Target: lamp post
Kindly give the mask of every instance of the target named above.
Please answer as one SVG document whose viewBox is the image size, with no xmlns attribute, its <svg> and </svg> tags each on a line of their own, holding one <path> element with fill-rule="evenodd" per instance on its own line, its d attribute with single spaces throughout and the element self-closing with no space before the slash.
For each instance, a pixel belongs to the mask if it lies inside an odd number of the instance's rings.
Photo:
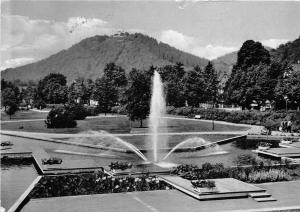
<svg viewBox="0 0 300 212">
<path fill-rule="evenodd" d="M 288 99 L 288 98 L 289 97 L 285 96 L 284 97 L 286 104 L 286 115 L 288 111 L 287 107 Z"/>
</svg>

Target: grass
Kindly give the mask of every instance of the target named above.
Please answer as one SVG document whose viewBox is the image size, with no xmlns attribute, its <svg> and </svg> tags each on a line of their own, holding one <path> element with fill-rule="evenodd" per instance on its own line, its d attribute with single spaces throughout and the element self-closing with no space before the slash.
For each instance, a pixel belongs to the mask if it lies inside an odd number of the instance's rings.
<svg viewBox="0 0 300 212">
<path fill-rule="evenodd" d="M 96 131 L 104 130 L 113 133 L 129 133 L 131 130 L 130 125 L 132 128 L 132 132 L 143 133 L 148 132 L 148 118 L 144 122 L 144 128 L 139 128 L 139 122 L 130 122 L 126 116 L 104 117 L 106 116 L 95 117 L 88 119 L 77 121 L 77 127 L 73 128 L 55 129 L 50 129 L 46 128 L 44 120 L 22 121 L 28 119 L 46 119 L 47 113 L 43 113 L 31 111 L 18 111 L 12 118 L 12 120 L 20 120 L 17 122 L 7 122 L 1 123 L 2 130 L 15 130 L 29 132 L 59 133 L 78 133 L 87 131 L 91 130 Z M 166 119 L 168 122 L 168 132 L 207 132 L 212 131 L 212 124 L 210 123 L 193 120 Z M 238 131 L 248 129 L 245 127 L 236 126 L 220 124 L 215 123 L 215 131 Z M 2 113 L 1 120 L 4 121 L 10 120 L 8 116 Z"/>
<path fill-rule="evenodd" d="M 212 123 L 205 122 L 197 120 L 183 119 L 165 119 L 167 120 L 168 128 L 168 132 L 207 132 L 212 131 Z M 228 125 L 222 124 L 214 123 L 214 131 L 237 131 L 249 129 L 247 127 L 239 126 Z M 148 119 L 147 119 L 143 121 L 145 128 L 139 128 L 139 125 L 140 126 L 138 121 L 134 122 L 132 122 L 132 126 L 136 131 L 140 132 L 147 131 L 148 123 Z"/>
<path fill-rule="evenodd" d="M 78 133 L 92 130 L 97 131 L 104 130 L 113 133 L 130 133 L 130 127 L 128 119 L 125 117 L 98 117 L 100 118 L 89 119 L 77 121 L 77 127 L 73 128 L 54 129 L 50 129 L 46 127 L 44 120 L 40 120 L 27 122 L 22 122 L 22 119 L 18 122 L 11 122 L 1 123 L 1 128 L 4 130 L 15 130 L 27 132 L 31 132 L 54 133 Z"/>
<path fill-rule="evenodd" d="M 17 120 L 34 119 L 45 119 L 47 117 L 48 113 L 43 112 L 27 111 L 17 111 L 11 118 L 10 120 L 9 116 L 6 113 L 2 111 L 1 114 L 1 121 Z"/>
</svg>

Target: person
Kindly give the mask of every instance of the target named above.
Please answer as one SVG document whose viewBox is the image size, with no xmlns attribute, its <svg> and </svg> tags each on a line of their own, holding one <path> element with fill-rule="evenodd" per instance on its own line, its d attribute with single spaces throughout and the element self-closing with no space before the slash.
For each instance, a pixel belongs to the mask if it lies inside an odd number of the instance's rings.
<svg viewBox="0 0 300 212">
<path fill-rule="evenodd" d="M 282 132 L 283 132 L 283 121 L 281 121 L 280 124 L 279 131 Z"/>
<path fill-rule="evenodd" d="M 287 123 L 287 132 L 291 133 L 292 126 L 292 122 L 290 119 Z"/>
<path fill-rule="evenodd" d="M 283 131 L 286 132 L 287 130 L 287 121 L 283 121 Z"/>
</svg>

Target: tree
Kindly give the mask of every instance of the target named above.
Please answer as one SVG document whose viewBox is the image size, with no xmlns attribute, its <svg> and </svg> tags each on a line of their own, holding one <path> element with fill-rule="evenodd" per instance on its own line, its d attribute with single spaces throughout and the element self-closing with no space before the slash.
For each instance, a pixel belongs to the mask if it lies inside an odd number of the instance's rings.
<svg viewBox="0 0 300 212">
<path fill-rule="evenodd" d="M 3 91 L 2 89 L 1 96 L 1 102 L 5 109 L 6 114 L 8 114 L 11 120 L 11 116 L 15 114 L 15 113 L 18 109 L 18 95 L 17 97 L 15 90 L 17 90 L 13 87 L 12 89 L 12 86 L 7 86 Z"/>
<path fill-rule="evenodd" d="M 71 113 L 72 113 L 75 120 L 84 120 L 88 114 L 86 108 L 81 104 L 75 104 L 77 103 L 73 104 L 75 103 L 71 104 L 67 106 L 66 107 L 67 110 Z"/>
<path fill-rule="evenodd" d="M 205 100 L 214 104 L 216 102 L 218 93 L 219 83 L 217 74 L 214 68 L 212 63 L 209 61 L 207 65 L 204 70 L 204 78 L 206 86 L 205 93 Z"/>
<path fill-rule="evenodd" d="M 238 53 L 237 63 L 233 67 L 231 75 L 225 86 L 225 94 L 227 103 L 232 103 L 240 105 L 244 108 L 249 108 L 253 100 L 263 100 L 264 98 L 262 94 L 261 87 L 266 85 L 266 81 L 270 79 L 271 80 L 269 72 L 271 73 L 269 68 L 270 62 L 270 55 L 268 51 L 263 47 L 261 43 L 252 40 L 248 40 L 243 43 L 241 48 Z M 275 74 L 274 76 L 279 76 Z"/>
<path fill-rule="evenodd" d="M 147 73 L 134 69 L 132 69 L 132 70 L 129 74 L 129 86 L 125 92 L 126 100 L 127 103 L 126 108 L 128 112 L 128 115 L 131 121 L 140 120 L 140 127 L 143 127 L 143 120 L 146 119 L 149 114 L 150 110 L 150 98 L 151 94 L 150 90 L 151 84 L 151 79 Z"/>
<path fill-rule="evenodd" d="M 99 106 L 98 106 L 101 112 L 104 112 L 105 114 L 111 111 L 111 108 L 117 103 L 118 97 L 118 91 L 110 79 L 105 76 L 102 77 L 96 80 L 95 85 L 95 89 L 93 95 L 94 99 L 98 101 L 99 102 Z"/>
<path fill-rule="evenodd" d="M 194 107 L 198 107 L 200 102 L 203 102 L 205 99 L 205 95 L 206 85 L 204 76 L 201 68 L 199 67 L 201 66 L 195 66 L 192 71 L 187 72 L 187 74 L 185 78 L 185 94 L 188 104 Z"/>
<path fill-rule="evenodd" d="M 285 106 L 285 101 L 284 97 L 287 96 L 288 98 L 289 103 L 290 107 L 296 107 L 298 110 L 300 106 L 300 72 L 296 70 L 292 70 L 287 76 L 279 80 L 277 86 L 276 84 L 275 93 L 275 97 L 277 102 L 277 106 L 280 108 L 284 108 Z"/>
<path fill-rule="evenodd" d="M 270 55 L 268 50 L 266 50 L 260 42 L 256 42 L 252 40 L 248 40 L 243 43 L 243 44 L 239 51 L 238 50 L 237 61 L 236 66 L 245 69 L 251 66 L 255 65 L 259 65 L 260 63 L 265 64 L 270 64 Z"/>
<path fill-rule="evenodd" d="M 78 78 L 69 86 L 68 91 L 68 101 L 71 103 L 78 102 L 76 103 L 81 103 L 86 102 L 89 100 L 89 96 L 87 92 L 87 87 L 85 82 L 83 78 Z M 79 102 L 76 101 L 78 100 Z"/>
<path fill-rule="evenodd" d="M 52 103 L 56 104 L 65 103 L 67 102 L 67 93 L 66 78 L 64 75 L 57 73 L 51 73 L 41 80 L 39 82 L 37 86 L 35 97 L 35 100 L 42 101 L 46 103 Z"/>
<path fill-rule="evenodd" d="M 5 107 L 5 111 L 7 107 L 14 104 L 17 104 L 18 100 L 15 92 L 12 88 L 8 87 L 3 90 L 2 89 L 1 96 L 1 102 L 4 107 Z"/>
<path fill-rule="evenodd" d="M 68 93 L 68 87 L 55 82 L 49 82 L 45 87 L 43 91 L 45 95 L 44 97 L 48 103 L 57 104 L 66 103 L 68 99 L 67 97 Z"/>
<path fill-rule="evenodd" d="M 184 84 L 183 80 L 185 72 L 184 68 L 182 63 L 177 63 L 174 65 L 168 65 L 163 67 L 158 70 L 164 83 L 165 90 L 166 96 L 166 101 L 167 105 L 178 107 L 184 106 L 185 101 L 184 92 Z"/>
<path fill-rule="evenodd" d="M 125 86 L 127 84 L 127 80 L 126 76 L 125 71 L 122 67 L 118 66 L 114 63 L 108 63 L 104 69 L 104 76 L 110 80 L 114 86 L 121 87 Z"/>
<path fill-rule="evenodd" d="M 33 87 L 29 86 L 25 89 L 22 89 L 21 92 L 20 99 L 25 102 L 25 103 L 28 108 L 28 105 L 32 104 L 32 100 L 34 99 L 34 93 L 35 91 Z"/>
<path fill-rule="evenodd" d="M 76 127 L 77 123 L 74 118 L 74 115 L 68 110 L 64 107 L 59 107 L 51 110 L 48 115 L 46 120 L 45 121 L 47 128 L 72 128 Z"/>
<path fill-rule="evenodd" d="M 5 81 L 4 79 L 1 79 L 1 105 L 5 107 L 5 111 L 8 105 L 9 106 L 11 104 L 18 104 L 20 100 L 20 92 L 18 87 L 13 84 L 13 83 L 9 81 Z"/>
<path fill-rule="evenodd" d="M 11 103 L 8 105 L 8 109 L 4 112 L 6 112 L 6 114 L 8 114 L 11 120 L 11 116 L 15 114 L 15 113 L 18 109 L 18 105 L 15 103 Z"/>
</svg>

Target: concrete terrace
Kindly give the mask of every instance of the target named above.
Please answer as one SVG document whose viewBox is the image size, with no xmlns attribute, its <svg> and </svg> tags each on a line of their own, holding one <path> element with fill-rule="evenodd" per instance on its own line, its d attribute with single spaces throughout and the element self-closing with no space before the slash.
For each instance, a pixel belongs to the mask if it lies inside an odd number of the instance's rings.
<svg viewBox="0 0 300 212">
<path fill-rule="evenodd" d="M 42 207 L 44 212 L 50 212 L 55 211 L 68 212 L 77 212 L 86 211 L 88 205 L 88 212 L 94 212 L 98 211 L 107 212 L 116 212 L 121 210 L 124 212 L 138 212 L 142 211 L 157 212 L 161 211 L 166 212 L 186 211 L 197 212 L 201 211 L 205 212 L 214 211 L 232 211 L 236 210 L 265 211 L 278 211 L 283 210 L 296 211 L 300 211 L 300 204 L 299 200 L 300 192 L 300 181 L 293 181 L 289 182 L 268 183 L 256 185 L 257 186 L 270 192 L 277 201 L 267 202 L 257 202 L 251 198 L 231 199 L 208 201 L 200 201 L 181 192 L 176 190 L 154 191 L 140 192 L 124 193 L 104 194 L 94 195 L 74 196 L 53 198 L 35 199 L 30 200 L 28 204 L 24 207 L 22 211 L 27 212 L 40 212 Z"/>
</svg>

